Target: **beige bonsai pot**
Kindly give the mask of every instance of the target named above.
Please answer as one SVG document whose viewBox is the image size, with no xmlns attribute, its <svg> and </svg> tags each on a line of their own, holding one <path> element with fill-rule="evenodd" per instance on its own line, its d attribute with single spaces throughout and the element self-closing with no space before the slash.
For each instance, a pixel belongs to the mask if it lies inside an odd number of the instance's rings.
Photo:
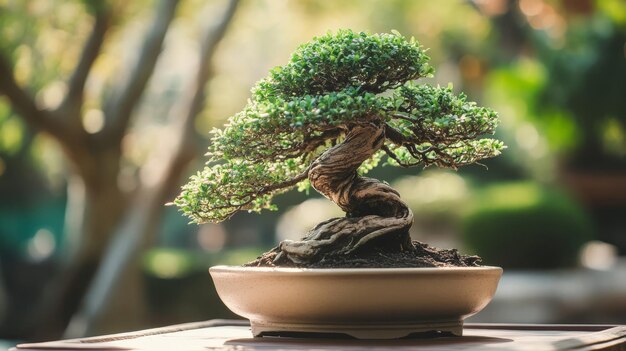
<svg viewBox="0 0 626 351">
<path fill-rule="evenodd" d="M 403 268 L 311 269 L 243 267 L 235 266 L 216 266 L 209 269 L 218 293 L 227 307 L 237 314 L 250 319 L 253 336 L 308 332 L 323 333 L 341 333 L 363 339 L 389 339 L 403 337 L 416 332 L 437 331 L 450 332 L 455 335 L 462 335 L 463 320 L 484 308 L 493 297 L 503 270 L 497 267 Z"/>
</svg>

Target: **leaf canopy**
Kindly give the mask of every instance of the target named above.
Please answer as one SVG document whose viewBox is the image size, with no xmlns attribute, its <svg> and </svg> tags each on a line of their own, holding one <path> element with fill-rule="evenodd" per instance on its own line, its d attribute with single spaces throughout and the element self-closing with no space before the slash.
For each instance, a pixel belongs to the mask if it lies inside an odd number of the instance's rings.
<svg viewBox="0 0 626 351">
<path fill-rule="evenodd" d="M 455 95 L 452 89 L 415 84 L 415 80 L 432 74 L 434 70 L 428 63 L 429 57 L 415 39 L 407 39 L 398 34 L 371 34 L 342 30 L 316 38 L 297 48 L 287 64 L 274 69 L 252 89 L 252 96 L 243 110 L 230 118 L 224 129 L 214 129 L 207 167 L 189 180 L 174 203 L 196 223 L 223 221 L 242 208 L 253 211 L 270 208 L 272 196 L 298 185 L 305 189 L 307 185 L 307 170 L 310 163 L 326 149 L 341 141 L 352 127 L 366 123 L 373 123 L 385 127 L 387 132 L 385 146 L 359 169 L 364 173 L 375 166 L 385 153 L 391 164 L 406 167 L 421 165 L 454 168 L 498 155 L 504 146 L 500 141 L 479 137 L 494 133 L 498 122 L 497 114 L 492 110 L 468 101 L 464 94 Z"/>
</svg>

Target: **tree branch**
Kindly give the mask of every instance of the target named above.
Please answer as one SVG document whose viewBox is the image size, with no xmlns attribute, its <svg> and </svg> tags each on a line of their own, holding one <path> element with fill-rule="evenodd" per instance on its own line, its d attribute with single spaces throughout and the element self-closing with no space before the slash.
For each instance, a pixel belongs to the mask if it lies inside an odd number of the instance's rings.
<svg viewBox="0 0 626 351">
<path fill-rule="evenodd" d="M 68 92 L 59 110 L 64 110 L 68 109 L 75 110 L 72 117 L 80 119 L 80 108 L 82 104 L 84 88 L 87 78 L 92 67 L 99 54 L 111 21 L 111 11 L 106 5 L 102 5 L 102 7 L 95 10 L 93 29 L 83 48 L 79 61 L 68 83 Z"/>
<path fill-rule="evenodd" d="M 225 220 L 229 218 L 239 211 L 249 208 L 249 206 L 253 201 L 262 196 L 276 191 L 295 186 L 298 183 L 307 179 L 312 166 L 309 166 L 308 168 L 299 174 L 291 178 L 279 183 L 274 183 L 246 193 L 241 194 L 228 201 L 226 205 L 214 206 L 209 209 L 215 210 L 231 208 L 233 210 L 223 219 Z M 195 213 L 199 218 L 202 217 L 202 213 Z"/>
<path fill-rule="evenodd" d="M 399 146 L 403 145 L 407 140 L 403 134 L 388 124 L 385 124 L 385 137 L 396 145 Z"/>
<path fill-rule="evenodd" d="M 399 112 L 396 112 L 391 115 L 396 118 L 401 119 L 414 123 L 418 123 L 421 121 L 418 119 L 413 117 Z"/>
<path fill-rule="evenodd" d="M 15 110 L 33 129 L 47 133 L 63 145 L 67 146 L 68 138 L 70 138 L 70 133 L 68 129 L 62 122 L 55 118 L 50 111 L 39 109 L 31 96 L 24 90 L 20 87 L 15 79 L 11 65 L 5 57 L 0 54 L 0 90 L 0 94 L 6 96 Z"/>
<path fill-rule="evenodd" d="M 381 148 L 387 155 L 389 157 L 395 161 L 398 165 L 404 168 L 409 168 L 413 166 L 419 165 L 419 161 L 418 163 L 403 163 L 398 157 L 388 146 L 384 145 Z"/>
<path fill-rule="evenodd" d="M 179 0 L 162 0 L 155 16 L 151 27 L 148 31 L 143 41 L 144 44 L 139 53 L 138 58 L 128 78 L 107 103 L 105 109 L 105 113 L 113 121 L 107 131 L 111 133 L 114 140 L 121 140 L 128 125 L 133 111 L 146 86 L 148 81 L 152 74 L 161 51 L 164 39 L 170 24 L 174 16 Z"/>
<path fill-rule="evenodd" d="M 276 147 L 277 142 L 273 140 L 264 140 L 258 139 L 253 142 L 248 143 L 249 151 L 244 155 L 247 159 L 261 162 L 270 161 L 286 160 L 300 157 L 313 152 L 328 141 L 334 142 L 344 131 L 338 128 L 334 128 L 323 131 L 320 135 L 315 136 L 305 135 L 304 140 L 297 144 L 292 145 L 288 147 Z M 271 153 L 263 153 L 251 151 L 252 150 L 264 150 L 269 147 L 273 148 Z M 274 135 L 280 135 L 283 131 L 276 129 Z M 313 135 L 313 132 L 308 133 Z"/>
<path fill-rule="evenodd" d="M 309 173 L 311 166 L 308 167 L 308 168 L 299 174 L 285 181 L 278 183 L 262 188 L 261 192 L 264 194 L 270 192 L 294 186 L 300 182 L 308 178 Z"/>
</svg>

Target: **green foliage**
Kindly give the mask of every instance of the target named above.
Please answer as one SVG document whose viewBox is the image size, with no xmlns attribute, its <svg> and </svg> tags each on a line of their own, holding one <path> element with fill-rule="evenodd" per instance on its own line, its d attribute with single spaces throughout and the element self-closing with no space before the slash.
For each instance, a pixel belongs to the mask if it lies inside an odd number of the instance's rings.
<svg viewBox="0 0 626 351">
<path fill-rule="evenodd" d="M 428 64 L 428 56 L 414 38 L 407 39 L 398 34 L 369 34 L 342 30 L 335 34 L 327 34 L 299 47 L 285 66 L 274 68 L 268 77 L 258 82 L 252 91 L 252 97 L 244 109 L 230 118 L 224 130 L 214 129 L 207 167 L 192 178 L 174 203 L 195 222 L 223 221 L 242 208 L 252 211 L 270 208 L 272 196 L 297 186 L 301 190 L 308 190 L 307 171 L 309 164 L 325 150 L 341 141 L 354 126 L 374 124 L 389 130 L 384 147 L 360 167 L 359 173 L 363 174 L 377 166 L 385 154 L 390 158 L 389 163 L 406 167 L 421 164 L 454 168 L 499 154 L 504 147 L 501 142 L 491 139 L 477 139 L 481 135 L 494 133 L 497 123 L 497 113 L 468 101 L 465 95 L 455 96 L 451 89 L 414 84 L 410 81 L 432 74 L 433 70 Z"/>
<path fill-rule="evenodd" d="M 255 96 L 263 100 L 276 95 L 298 96 L 306 94 L 318 94 L 331 91 L 338 91 L 350 87 L 358 87 L 363 91 L 378 93 L 398 86 L 407 81 L 430 75 L 434 70 L 427 63 L 429 58 L 414 38 L 407 40 L 399 34 L 378 34 L 370 35 L 362 32 L 356 33 L 350 30 L 341 30 L 334 34 L 327 34 L 297 48 L 290 60 L 285 66 L 274 68 L 267 79 L 261 80 L 253 90 Z"/>
<path fill-rule="evenodd" d="M 331 136 L 337 137 L 338 133 L 323 135 L 327 132 L 349 123 L 359 123 L 378 118 L 382 110 L 382 100 L 373 94 L 360 92 L 357 88 L 350 88 L 317 96 L 308 95 L 291 98 L 275 97 L 270 100 L 252 101 L 239 113 L 233 116 L 224 130 L 215 129 L 212 146 L 208 154 L 215 159 L 245 158 L 251 160 L 283 159 L 301 156 L 308 145 L 308 151 L 315 151 L 315 146 L 320 146 Z"/>
<path fill-rule="evenodd" d="M 624 43 L 626 39 L 626 27 L 623 20 L 626 6 L 623 1 L 604 0 L 597 2 L 595 10 L 575 20 L 567 18 L 563 25 L 563 33 L 549 36 L 544 30 L 529 30 L 524 32 L 524 46 L 532 47 L 533 56 L 525 56 L 489 73 L 487 92 L 488 99 L 512 110 L 512 118 L 517 113 L 520 120 L 530 121 L 539 128 L 541 136 L 547 141 L 550 148 L 558 153 L 563 167 L 579 169 L 612 170 L 625 170 L 626 140 L 623 136 L 626 129 L 626 100 L 623 95 L 626 88 L 626 61 L 624 57 Z M 533 152 L 542 148 L 542 143 L 536 143 Z M 606 129 L 612 129 L 618 133 L 606 133 Z"/>
<path fill-rule="evenodd" d="M 481 159 L 493 157 L 499 155 L 501 151 L 505 147 L 501 141 L 490 139 L 482 139 L 478 140 L 470 140 L 443 145 L 433 144 L 428 142 L 413 146 L 413 154 L 408 148 L 397 148 L 392 150 L 393 156 L 389 161 L 390 164 L 408 167 L 424 164 L 425 166 L 434 165 L 441 167 L 455 169 L 462 166 L 474 163 Z"/>
<path fill-rule="evenodd" d="M 412 137 L 412 133 L 407 131 L 418 126 L 421 130 L 422 136 L 432 141 L 438 141 L 442 142 L 474 139 L 477 135 L 494 133 L 498 122 L 497 115 L 493 110 L 483 107 L 476 106 L 475 102 L 468 102 L 465 94 L 454 95 L 451 87 L 445 88 L 434 87 L 427 85 L 419 85 L 410 83 L 401 87 L 394 92 L 393 102 L 396 112 L 405 113 L 405 117 L 393 120 L 406 137 Z"/>
<path fill-rule="evenodd" d="M 222 221 L 228 218 L 237 210 L 245 209 L 258 212 L 262 209 L 274 209 L 271 203 L 272 196 L 284 191 L 298 183 L 289 181 L 298 175 L 306 167 L 305 163 L 297 159 L 286 162 L 269 162 L 257 163 L 239 159 L 235 159 L 226 163 L 213 165 L 204 169 L 191 178 L 189 182 L 183 186 L 181 195 L 175 200 L 175 204 L 180 207 L 182 211 L 190 216 L 197 222 Z"/>
<path fill-rule="evenodd" d="M 464 243 L 476 254 L 480 255 L 486 264 L 519 269 L 541 269 L 567 267 L 575 264 L 581 247 L 586 241 L 593 239 L 593 232 L 590 220 L 584 211 L 570 198 L 558 191 L 547 189 L 533 183 L 510 183 L 487 187 L 476 197 L 478 205 L 463 218 L 462 235 Z"/>
<path fill-rule="evenodd" d="M 499 155 L 504 146 L 502 142 L 491 139 L 477 139 L 482 135 L 495 133 L 498 122 L 498 117 L 496 112 L 490 109 L 478 106 L 473 102 L 468 102 L 465 94 L 454 95 L 451 87 L 444 88 L 408 83 L 395 90 L 388 109 L 392 116 L 388 123 L 412 143 L 404 145 L 393 145 L 395 157 L 390 163 L 410 166 L 420 164 L 430 165 L 435 164 L 439 166 L 452 168 L 473 163 L 481 159 Z"/>
</svg>

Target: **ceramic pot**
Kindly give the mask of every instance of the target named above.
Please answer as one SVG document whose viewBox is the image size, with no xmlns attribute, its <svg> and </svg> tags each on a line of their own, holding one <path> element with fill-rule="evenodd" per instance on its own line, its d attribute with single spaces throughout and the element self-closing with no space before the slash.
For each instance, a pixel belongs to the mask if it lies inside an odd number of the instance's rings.
<svg viewBox="0 0 626 351">
<path fill-rule="evenodd" d="M 403 337 L 416 332 L 437 331 L 449 332 L 461 336 L 464 319 L 478 312 L 487 305 L 495 293 L 502 271 L 500 267 L 399 268 L 315 269 L 244 267 L 237 266 L 216 266 L 209 269 L 218 293 L 227 307 L 237 314 L 250 320 L 253 336 L 274 335 L 292 335 L 296 333 L 341 333 L 363 339 L 387 339 Z"/>
</svg>

